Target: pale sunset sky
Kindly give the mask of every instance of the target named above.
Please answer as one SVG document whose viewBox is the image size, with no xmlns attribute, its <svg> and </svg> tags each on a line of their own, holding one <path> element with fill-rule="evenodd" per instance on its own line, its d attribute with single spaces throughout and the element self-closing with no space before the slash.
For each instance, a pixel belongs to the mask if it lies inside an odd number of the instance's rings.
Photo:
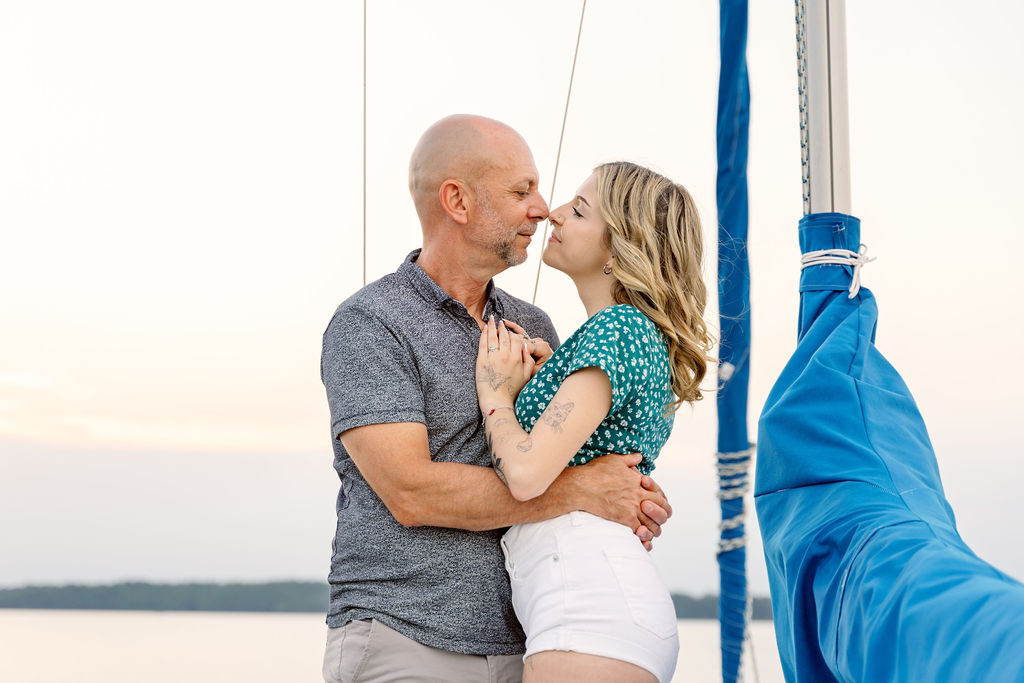
<svg viewBox="0 0 1024 683">
<path fill-rule="evenodd" d="M 336 494 L 326 401 L 319 375 L 320 336 L 335 307 L 362 285 L 362 8 L 359 2 L 200 0 L 162 2 L 37 0 L 0 9 L 0 414 L 0 586 L 65 582 L 323 579 L 328 571 Z M 1015 205 L 1024 181 L 1024 135 L 1021 131 L 1024 4 L 1009 0 L 987 3 L 983 13 L 960 2 L 849 2 L 848 27 L 853 209 L 873 257 L 862 278 L 880 302 L 879 348 L 902 373 L 924 413 L 961 534 L 981 557 L 1024 579 L 1024 526 L 1020 522 L 1024 361 L 1020 358 L 1023 222 Z M 419 228 L 406 187 L 407 158 L 422 130 L 446 113 L 471 112 L 499 118 L 519 130 L 532 147 L 548 198 L 580 9 L 570 0 L 505 2 L 374 0 L 368 15 L 368 266 L 370 280 L 392 271 L 419 242 Z M 718 4 L 711 1 L 589 2 L 554 203 L 564 202 L 599 162 L 624 158 L 653 167 L 687 186 L 700 204 L 711 256 L 705 270 L 714 292 L 715 122 L 718 56 Z M 793 4 L 752 1 L 748 56 L 752 93 L 750 172 L 753 339 L 750 420 L 753 429 L 764 398 L 795 345 L 801 202 Z M 714 400 L 681 411 L 655 473 L 676 509 L 654 556 L 670 589 L 692 593 L 717 592 Z M 565 338 L 586 316 L 568 279 L 545 267 L 538 300 Z M 498 276 L 500 287 L 529 300 L 542 243 L 535 238 L 528 263 Z M 750 582 L 756 593 L 768 590 L 751 504 Z"/>
</svg>

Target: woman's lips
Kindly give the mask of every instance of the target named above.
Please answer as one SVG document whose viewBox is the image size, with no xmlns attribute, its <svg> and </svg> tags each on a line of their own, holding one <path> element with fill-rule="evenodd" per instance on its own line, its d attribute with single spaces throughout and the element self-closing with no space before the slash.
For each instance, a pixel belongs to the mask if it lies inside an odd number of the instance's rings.
<svg viewBox="0 0 1024 683">
<path fill-rule="evenodd" d="M 552 233 L 548 240 L 549 244 L 550 242 L 561 243 L 561 240 L 556 237 L 554 233 Z"/>
</svg>

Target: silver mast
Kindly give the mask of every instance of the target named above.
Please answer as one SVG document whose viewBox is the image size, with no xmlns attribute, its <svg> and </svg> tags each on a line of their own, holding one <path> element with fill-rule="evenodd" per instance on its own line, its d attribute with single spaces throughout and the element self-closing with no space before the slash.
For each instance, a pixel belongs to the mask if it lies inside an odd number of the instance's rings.
<svg viewBox="0 0 1024 683">
<path fill-rule="evenodd" d="M 845 0 L 796 0 L 801 139 L 804 214 L 827 212 L 851 213 L 848 95 Z"/>
</svg>

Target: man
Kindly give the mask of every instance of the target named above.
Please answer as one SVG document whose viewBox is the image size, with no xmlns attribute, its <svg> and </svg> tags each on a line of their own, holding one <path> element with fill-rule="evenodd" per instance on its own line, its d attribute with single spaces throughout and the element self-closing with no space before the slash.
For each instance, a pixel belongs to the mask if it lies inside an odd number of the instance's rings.
<svg viewBox="0 0 1024 683">
<path fill-rule="evenodd" d="M 491 469 L 476 395 L 474 369 L 482 322 L 492 315 L 519 323 L 531 335 L 557 344 L 556 333 L 544 312 L 495 288 L 492 276 L 526 260 L 526 247 L 548 209 L 538 190 L 538 174 L 527 143 L 510 127 L 483 117 L 460 115 L 444 118 L 425 131 L 411 157 L 409 185 L 423 232 L 423 244 L 395 272 L 360 290 L 339 307 L 325 332 L 321 372 L 330 404 L 336 468 L 342 483 L 337 503 L 338 522 L 330 575 L 331 593 L 323 677 L 328 681 L 520 681 L 522 673 L 523 634 L 513 612 L 500 543 L 505 526 L 551 518 L 578 508 L 630 526 L 647 545 L 671 512 L 657 485 L 631 468 L 639 455 L 605 456 L 585 466 L 568 468 L 541 498 L 517 503 Z"/>
</svg>

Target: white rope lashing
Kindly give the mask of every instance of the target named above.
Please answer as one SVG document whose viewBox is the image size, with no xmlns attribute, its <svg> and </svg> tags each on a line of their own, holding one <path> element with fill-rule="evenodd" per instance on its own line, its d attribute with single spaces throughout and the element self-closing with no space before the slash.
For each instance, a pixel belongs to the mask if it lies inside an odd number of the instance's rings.
<svg viewBox="0 0 1024 683">
<path fill-rule="evenodd" d="M 744 523 L 744 515 L 738 515 L 722 521 L 718 526 L 719 530 L 729 530 L 737 528 Z"/>
<path fill-rule="evenodd" d="M 830 265 L 853 266 L 853 273 L 848 298 L 852 299 L 857 296 L 860 288 L 860 270 L 862 266 L 875 260 L 875 257 L 867 258 L 867 245 L 861 244 L 858 252 L 842 249 L 817 250 L 802 255 L 801 262 L 801 269 L 819 265 Z"/>
<path fill-rule="evenodd" d="M 742 498 L 749 492 L 749 485 L 748 476 L 754 450 L 754 445 L 744 451 L 718 454 L 716 467 L 719 480 L 719 490 L 716 496 L 721 500 L 730 500 Z M 747 538 L 744 534 L 734 538 L 720 539 L 718 545 L 718 554 L 722 554 L 745 546 Z M 735 529 L 743 525 L 745 520 L 745 504 L 738 514 L 722 520 L 719 524 L 719 531 Z"/>
<path fill-rule="evenodd" d="M 748 476 L 756 446 L 752 444 L 746 451 L 718 453 L 716 467 L 719 479 L 718 499 L 725 500 L 742 498 L 749 490 Z M 744 613 L 744 641 L 738 648 L 742 663 L 742 649 L 744 643 L 751 649 L 749 661 L 752 666 L 755 682 L 760 680 L 749 625 L 752 617 L 753 599 L 751 594 L 747 592 Z M 745 547 L 748 538 L 745 533 L 737 537 L 719 540 L 717 552 L 718 556 Z M 742 504 L 739 513 L 731 517 L 723 519 L 718 525 L 720 531 L 736 529 L 743 525 L 745 521 L 746 506 Z M 743 668 L 741 664 L 738 680 L 743 681 Z M 736 648 L 729 648 L 732 652 L 736 653 Z"/>
</svg>

